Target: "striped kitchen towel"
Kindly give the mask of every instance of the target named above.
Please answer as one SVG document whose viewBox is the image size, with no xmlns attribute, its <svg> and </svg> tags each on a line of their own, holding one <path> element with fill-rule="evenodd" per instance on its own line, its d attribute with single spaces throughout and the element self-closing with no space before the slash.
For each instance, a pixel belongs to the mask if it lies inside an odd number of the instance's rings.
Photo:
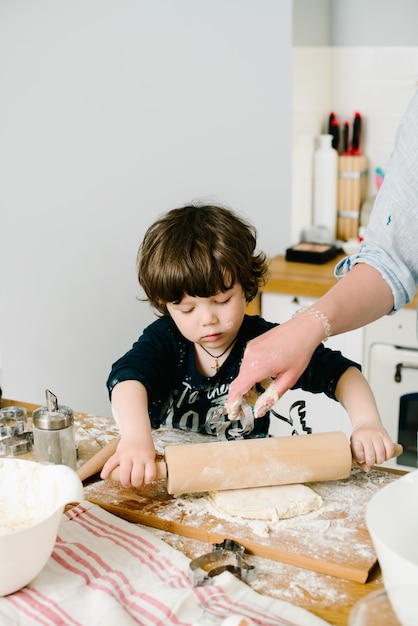
<svg viewBox="0 0 418 626">
<path fill-rule="evenodd" d="M 228 616 L 239 614 L 262 626 L 324 626 L 325 622 L 307 611 L 288 603 L 259 594 L 227 571 L 216 577 L 214 584 L 202 587 L 193 587 L 188 574 L 189 559 L 182 553 L 168 545 L 145 529 L 121 519 L 88 502 L 83 502 L 63 515 L 53 553 L 42 572 L 24 589 L 0 599 L 0 626 L 134 626 L 217 626 Z"/>
</svg>

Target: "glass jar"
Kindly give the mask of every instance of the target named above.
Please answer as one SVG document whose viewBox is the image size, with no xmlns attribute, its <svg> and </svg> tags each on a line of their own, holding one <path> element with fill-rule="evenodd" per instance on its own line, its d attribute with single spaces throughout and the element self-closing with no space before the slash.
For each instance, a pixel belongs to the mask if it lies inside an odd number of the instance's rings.
<svg viewBox="0 0 418 626">
<path fill-rule="evenodd" d="M 73 410 L 67 406 L 59 405 L 55 411 L 44 407 L 35 410 L 32 415 L 34 442 L 34 449 L 36 460 L 42 463 L 62 464 L 70 467 L 75 470 L 77 465 L 77 458 L 75 440 Z"/>
</svg>

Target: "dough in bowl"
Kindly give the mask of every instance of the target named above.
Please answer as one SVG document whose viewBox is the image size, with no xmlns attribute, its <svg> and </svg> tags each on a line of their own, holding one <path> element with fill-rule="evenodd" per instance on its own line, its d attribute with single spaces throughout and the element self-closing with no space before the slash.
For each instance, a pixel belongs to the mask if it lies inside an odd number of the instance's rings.
<svg viewBox="0 0 418 626">
<path fill-rule="evenodd" d="M 272 521 L 284 519 L 309 513 L 318 509 L 323 506 L 323 500 L 313 489 L 302 484 L 250 488 L 208 492 L 210 497 L 219 512 L 246 519 L 254 519 Z"/>
</svg>

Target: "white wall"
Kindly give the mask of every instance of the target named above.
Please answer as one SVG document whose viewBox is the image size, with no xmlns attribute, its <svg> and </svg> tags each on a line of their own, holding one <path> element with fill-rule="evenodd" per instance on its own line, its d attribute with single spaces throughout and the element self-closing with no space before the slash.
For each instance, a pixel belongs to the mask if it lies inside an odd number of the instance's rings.
<svg viewBox="0 0 418 626">
<path fill-rule="evenodd" d="M 416 47 L 417 41 L 418 3 L 414 0 L 328 0 L 330 9 L 330 44 L 338 46 L 361 46 L 380 47 L 397 46 L 402 47 L 409 46 Z M 314 2 L 322 4 L 325 0 L 314 0 Z M 310 0 L 294 0 L 298 2 L 306 2 Z"/>
<path fill-rule="evenodd" d="M 294 47 L 293 113 L 292 124 L 293 154 L 293 167 L 291 229 L 291 235 L 292 243 L 297 243 L 302 237 L 302 231 L 310 226 L 312 222 L 312 208 L 313 188 L 312 184 L 313 166 L 313 159 L 316 139 L 322 131 L 322 124 L 330 109 L 332 85 L 331 75 L 332 69 L 332 49 L 328 47 Z"/>
<path fill-rule="evenodd" d="M 338 46 L 369 47 L 392 46 L 401 47 L 417 45 L 417 35 L 416 26 L 418 19 L 418 3 L 414 0 L 293 0 L 292 4 L 293 14 L 293 42 L 295 46 Z"/>
<path fill-rule="evenodd" d="M 125 351 L 153 318 L 146 304 L 137 302 L 138 289 L 135 273 L 136 251 L 146 228 L 160 212 L 203 196 L 228 204 L 251 219 L 258 228 L 260 246 L 270 254 L 281 253 L 290 242 L 291 146 L 291 1 L 261 0 L 36 0 L 3 0 L 0 5 L 0 237 L 0 349 L 4 397 L 43 403 L 46 386 L 58 395 L 60 402 L 81 411 L 109 414 L 105 382 L 112 361 Z"/>
</svg>

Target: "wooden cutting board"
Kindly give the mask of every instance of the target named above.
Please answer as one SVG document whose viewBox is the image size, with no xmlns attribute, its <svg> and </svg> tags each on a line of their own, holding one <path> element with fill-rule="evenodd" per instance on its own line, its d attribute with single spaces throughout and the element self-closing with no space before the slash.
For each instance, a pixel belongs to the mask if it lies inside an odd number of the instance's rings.
<svg viewBox="0 0 418 626">
<path fill-rule="evenodd" d="M 243 545 L 249 553 L 318 572 L 361 583 L 366 582 L 370 572 L 376 563 L 376 556 L 365 522 L 366 505 L 374 493 L 400 476 L 397 472 L 373 468 L 367 475 L 357 467 L 353 467 L 350 477 L 343 480 L 308 484 L 324 499 L 324 506 L 318 511 L 290 519 L 275 522 L 247 521 L 230 517 L 218 512 L 202 493 L 178 497 L 167 494 L 164 481 L 159 481 L 139 489 L 125 489 L 116 481 L 99 481 L 85 487 L 85 498 L 124 519 L 210 543 L 220 543 L 226 538 L 233 539 Z"/>
</svg>

